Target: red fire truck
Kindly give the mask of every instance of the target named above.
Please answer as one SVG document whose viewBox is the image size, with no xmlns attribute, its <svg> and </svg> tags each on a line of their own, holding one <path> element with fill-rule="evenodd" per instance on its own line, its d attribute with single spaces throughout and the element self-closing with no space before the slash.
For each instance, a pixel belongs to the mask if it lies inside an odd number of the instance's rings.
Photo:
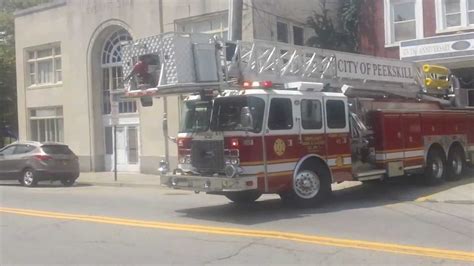
<svg viewBox="0 0 474 266">
<path fill-rule="evenodd" d="M 446 179 L 460 179 L 468 163 L 474 162 L 474 110 L 468 108 L 459 98 L 462 93 L 456 86 L 455 78 L 444 67 L 426 65 L 422 68 L 406 62 L 304 47 L 284 45 L 265 41 L 249 43 L 242 42 L 224 43 L 209 35 L 190 35 L 172 33 L 139 40 L 124 49 L 126 75 L 135 58 L 144 54 L 158 56 L 161 63 L 157 72 L 157 87 L 139 90 L 128 88 L 127 96 L 143 98 L 179 94 L 184 95 L 181 128 L 176 140 L 178 151 L 178 163 L 175 169 L 168 171 L 168 163 L 164 160 L 160 166 L 162 184 L 171 188 L 224 195 L 232 201 L 240 203 L 253 202 L 265 193 L 277 193 L 283 199 L 305 204 L 318 203 L 331 193 L 331 183 L 356 180 L 365 181 L 389 178 L 422 172 L 426 184 L 437 184 Z"/>
</svg>

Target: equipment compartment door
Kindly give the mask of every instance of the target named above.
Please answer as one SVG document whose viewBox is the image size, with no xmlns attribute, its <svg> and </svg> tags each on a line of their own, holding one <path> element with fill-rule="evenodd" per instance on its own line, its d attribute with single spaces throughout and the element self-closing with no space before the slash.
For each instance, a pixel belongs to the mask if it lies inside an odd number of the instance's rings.
<svg viewBox="0 0 474 266">
<path fill-rule="evenodd" d="M 403 134 L 404 146 L 404 166 L 412 168 L 420 168 L 423 166 L 424 158 L 424 149 L 422 140 L 421 127 L 421 122 L 420 115 L 415 113 L 411 114 L 402 114 L 401 117 Z"/>
<path fill-rule="evenodd" d="M 403 138 L 404 132 L 400 114 L 392 113 L 383 113 L 383 151 L 378 152 L 379 157 L 378 162 L 380 158 L 380 154 L 382 154 L 382 161 L 385 163 L 392 161 L 403 160 L 404 156 L 404 142 Z"/>
</svg>

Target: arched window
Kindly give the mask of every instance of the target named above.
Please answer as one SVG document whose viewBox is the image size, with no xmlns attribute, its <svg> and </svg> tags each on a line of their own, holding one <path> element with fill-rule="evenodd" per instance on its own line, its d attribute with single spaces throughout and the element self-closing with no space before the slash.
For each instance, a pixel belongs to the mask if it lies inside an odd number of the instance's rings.
<svg viewBox="0 0 474 266">
<path fill-rule="evenodd" d="M 132 40 L 130 34 L 123 28 L 112 33 L 109 38 L 105 42 L 102 51 L 101 63 L 103 74 L 103 114 L 111 114 L 111 107 L 109 98 L 111 90 L 115 90 L 123 87 L 122 53 L 122 45 Z M 119 103 L 119 113 L 135 113 L 137 109 L 136 101 L 132 100 L 133 101 L 123 101 Z"/>
</svg>

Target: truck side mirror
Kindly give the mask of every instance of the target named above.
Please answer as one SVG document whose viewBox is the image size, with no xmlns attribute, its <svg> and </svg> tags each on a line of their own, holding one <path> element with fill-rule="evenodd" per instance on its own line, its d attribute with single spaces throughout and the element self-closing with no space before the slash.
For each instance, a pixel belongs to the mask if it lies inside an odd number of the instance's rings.
<svg viewBox="0 0 474 266">
<path fill-rule="evenodd" d="M 253 129 L 253 116 L 251 112 L 249 107 L 242 107 L 240 116 L 241 124 L 243 128 L 249 130 L 249 129 Z"/>
</svg>

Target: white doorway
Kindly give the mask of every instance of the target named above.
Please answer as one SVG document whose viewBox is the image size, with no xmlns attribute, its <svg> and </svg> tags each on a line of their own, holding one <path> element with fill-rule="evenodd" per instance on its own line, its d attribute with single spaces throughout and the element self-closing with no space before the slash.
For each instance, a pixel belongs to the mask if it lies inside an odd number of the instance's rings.
<svg viewBox="0 0 474 266">
<path fill-rule="evenodd" d="M 111 112 L 110 95 L 111 91 L 123 88 L 122 51 L 122 43 L 133 40 L 130 35 L 125 29 L 119 29 L 111 34 L 104 44 L 101 61 L 102 73 L 103 123 L 104 127 L 105 151 L 105 171 L 114 171 L 114 139 Z M 116 131 L 117 171 L 136 172 L 140 172 L 139 128 L 139 117 L 136 100 L 123 100 L 118 103 L 118 115 Z"/>
<path fill-rule="evenodd" d="M 117 170 L 124 172 L 137 172 L 140 170 L 139 157 L 139 129 L 138 125 L 121 125 L 117 127 L 116 137 L 117 153 Z M 108 153 L 106 156 L 106 170 L 113 171 L 114 169 L 113 143 L 109 144 L 111 145 L 106 145 L 112 148 L 112 151 L 107 151 Z M 106 130 L 111 134 L 110 139 L 113 141 L 113 127 L 107 127 Z"/>
</svg>

